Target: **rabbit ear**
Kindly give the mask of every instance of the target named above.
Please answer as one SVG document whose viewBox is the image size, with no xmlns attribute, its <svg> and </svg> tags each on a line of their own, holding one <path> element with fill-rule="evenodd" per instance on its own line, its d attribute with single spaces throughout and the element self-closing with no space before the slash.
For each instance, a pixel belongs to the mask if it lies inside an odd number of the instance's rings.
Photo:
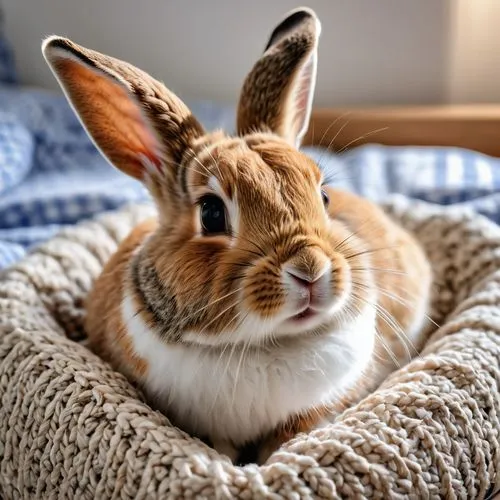
<svg viewBox="0 0 500 500">
<path fill-rule="evenodd" d="M 93 141 L 107 159 L 116 167 L 131 176 L 143 180 L 147 169 L 167 174 L 167 168 L 173 168 L 180 163 L 184 152 L 193 140 L 204 134 L 203 129 L 183 102 L 160 83 L 142 71 L 129 64 L 77 45 L 69 40 L 61 37 L 50 37 L 43 42 L 42 52 L 73 108 Z"/>
<path fill-rule="evenodd" d="M 309 8 L 299 8 L 289 13 L 281 23 L 274 29 L 264 52 L 248 75 L 243 85 L 238 107 L 237 126 L 240 135 L 257 131 L 269 130 L 288 140 L 292 144 L 298 147 L 308 128 L 316 79 L 317 57 L 317 49 L 321 26 L 316 14 Z"/>
</svg>

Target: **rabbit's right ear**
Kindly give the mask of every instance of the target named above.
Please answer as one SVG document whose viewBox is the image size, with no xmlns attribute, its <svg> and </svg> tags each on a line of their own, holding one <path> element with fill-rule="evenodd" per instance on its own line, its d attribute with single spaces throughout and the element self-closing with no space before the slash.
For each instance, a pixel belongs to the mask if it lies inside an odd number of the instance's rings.
<svg viewBox="0 0 500 500">
<path fill-rule="evenodd" d="M 168 175 L 177 169 L 185 151 L 193 141 L 204 133 L 202 127 L 182 101 L 160 83 L 144 72 L 127 63 L 80 46 L 67 39 L 53 36 L 45 40 L 42 46 L 42 52 L 72 106 L 94 143 L 112 164 L 132 177 L 143 180 L 147 171 Z"/>
<path fill-rule="evenodd" d="M 298 8 L 288 14 L 276 27 L 271 35 L 263 55 L 256 63 L 244 82 L 238 105 L 237 127 L 239 135 L 260 131 L 270 131 L 284 138 L 298 148 L 308 128 L 316 79 L 318 41 L 322 26 L 313 10 L 306 8 Z"/>
</svg>

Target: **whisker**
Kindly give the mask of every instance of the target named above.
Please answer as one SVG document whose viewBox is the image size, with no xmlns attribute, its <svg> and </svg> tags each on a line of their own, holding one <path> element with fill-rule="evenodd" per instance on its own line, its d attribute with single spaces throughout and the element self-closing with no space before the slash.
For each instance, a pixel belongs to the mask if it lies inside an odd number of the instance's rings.
<svg viewBox="0 0 500 500">
<path fill-rule="evenodd" d="M 222 386 L 224 379 L 228 371 L 231 360 L 236 348 L 237 343 L 226 342 L 224 346 L 218 359 L 214 369 L 214 373 L 217 374 L 217 372 L 219 365 L 222 360 L 227 349 L 231 346 L 232 348 L 230 353 L 225 367 L 220 377 L 220 382 L 215 396 L 211 407 L 209 412 L 213 411 L 219 396 Z M 239 310 L 231 319 L 227 322 L 222 331 L 227 330 L 230 324 L 235 320 L 237 320 L 241 313 Z"/>
<path fill-rule="evenodd" d="M 351 272 L 352 271 L 369 271 L 382 272 L 390 274 L 405 276 L 409 275 L 406 272 L 398 270 L 386 268 L 370 267 L 350 267 Z"/>
<path fill-rule="evenodd" d="M 401 364 L 398 359 L 397 357 L 392 350 L 385 341 L 382 334 L 379 333 L 377 326 L 375 329 L 375 334 L 376 338 L 380 343 L 384 349 L 388 354 L 394 364 L 398 369 L 401 368 Z M 383 364 L 384 365 L 386 364 L 386 360 L 381 360 Z"/>
<path fill-rule="evenodd" d="M 249 353 L 251 345 L 251 338 L 249 338 L 244 341 L 241 351 L 241 355 L 239 360 L 237 366 L 234 379 L 233 391 L 231 405 L 233 406 L 236 395 L 236 391 L 239 379 L 240 370 L 245 356 Z M 238 328 L 241 328 L 242 325 L 249 313 L 247 313 L 243 319 L 238 323 Z"/>
<path fill-rule="evenodd" d="M 375 336 L 389 356 L 393 362 L 399 369 L 400 364 L 396 356 L 390 347 L 385 341 L 385 340 L 378 330 L 375 325 Z M 365 299 L 355 294 L 353 294 L 354 297 L 362 301 L 369 306 L 374 305 Z M 356 308 L 359 315 L 363 313 L 360 309 Z M 384 364 L 386 360 L 381 359 Z M 352 305 L 350 307 L 357 307 Z M 374 351 L 374 355 L 375 353 L 377 351 Z"/>
<path fill-rule="evenodd" d="M 415 311 L 416 307 L 408 300 L 404 299 L 403 297 L 394 295 L 386 289 L 377 285 L 377 290 L 383 295 L 393 300 L 398 303 L 407 307 Z M 441 325 L 437 323 L 428 315 L 424 312 L 424 317 L 439 329 Z M 411 294 L 406 290 L 402 289 L 398 287 L 401 291 L 405 293 L 411 298 L 415 299 L 418 295 Z M 365 283 L 356 283 L 357 285 L 367 287 Z"/>
<path fill-rule="evenodd" d="M 243 290 L 243 287 L 241 287 L 228 293 L 214 300 L 196 311 L 191 314 L 187 319 L 191 318 L 196 315 L 212 306 L 217 303 Z"/>
<path fill-rule="evenodd" d="M 351 233 L 337 244 L 334 249 L 334 251 L 341 251 L 343 246 L 352 238 L 358 235 L 359 234 L 361 229 L 356 230 L 358 231 L 354 231 Z"/>
<path fill-rule="evenodd" d="M 326 149 L 329 150 L 334 142 L 343 130 L 350 122 L 350 120 L 347 120 L 339 129 L 335 135 L 329 143 Z"/>
<path fill-rule="evenodd" d="M 352 114 L 353 111 L 350 111 L 343 113 L 333 120 L 331 123 L 324 132 L 318 144 L 320 146 L 328 133 L 331 129 L 338 121 L 347 116 L 351 114 Z"/>
<path fill-rule="evenodd" d="M 406 334 L 401 326 L 390 314 L 384 307 L 377 303 L 376 308 L 379 315 L 382 319 L 394 332 L 400 341 L 407 354 L 407 359 L 411 360 L 413 356 L 409 350 L 412 349 L 415 356 L 419 356 L 419 352 L 411 340 Z"/>
<path fill-rule="evenodd" d="M 339 120 L 353 113 L 351 110 L 340 115 L 334 120 L 332 122 L 327 128 L 323 134 L 318 144 L 318 145 L 323 147 L 322 144 L 326 136 L 331 129 L 333 125 L 335 125 Z M 326 147 L 318 160 L 318 165 L 320 165 L 325 156 L 329 151 L 331 145 L 345 126 L 349 123 L 348 119 L 329 143 L 327 147 Z"/>
<path fill-rule="evenodd" d="M 190 292 L 197 292 L 206 288 L 206 282 L 202 282 L 202 283 L 198 285 L 194 285 L 190 287 Z M 141 314 L 141 309 L 137 310 L 136 310 L 132 317 L 132 318 L 136 318 L 137 316 Z"/>
<path fill-rule="evenodd" d="M 350 120 L 347 120 L 339 129 L 337 132 L 326 147 L 317 162 L 319 166 L 320 166 L 325 156 L 329 151 L 333 143 L 337 138 L 344 128 L 349 124 Z M 340 116 L 330 125 L 324 135 L 326 134 L 333 124 L 337 122 L 340 118 L 346 114 L 349 114 L 353 112 L 351 111 Z M 323 142 L 324 136 L 323 136 L 320 142 L 321 143 Z"/>
<path fill-rule="evenodd" d="M 208 179 L 209 177 L 209 175 L 204 172 L 203 172 L 199 170 L 193 166 L 189 167 L 195 172 L 203 176 Z M 192 186 L 191 182 L 190 185 L 191 186 Z"/>
<path fill-rule="evenodd" d="M 334 182 L 344 181 L 348 181 L 350 182 L 358 178 L 353 174 L 348 175 L 344 172 L 332 171 L 328 171 L 328 179 L 322 185 L 327 186 L 337 189 L 341 189 L 340 187 L 335 185 Z M 318 159 L 318 165 L 321 170 L 323 167 Z M 373 185 L 377 185 L 373 183 L 366 183 L 367 186 Z M 341 173 L 345 175 L 340 176 Z"/>
<path fill-rule="evenodd" d="M 179 168 L 188 168 L 187 165 L 176 162 L 172 160 L 169 160 L 169 164 L 170 164 Z M 208 178 L 210 176 L 208 174 L 197 169 L 192 165 L 190 165 L 189 168 L 193 170 L 203 176 Z M 206 168 L 204 165 L 203 167 L 206 169 Z M 210 172 L 207 173 L 210 174 Z"/>
<path fill-rule="evenodd" d="M 205 150 L 209 155 L 211 158 L 213 163 L 217 169 L 218 173 L 219 173 L 221 182 L 225 180 L 224 179 L 221 171 L 217 161 L 216 160 L 213 156 L 208 146 L 205 146 Z"/>
<path fill-rule="evenodd" d="M 225 368 L 219 386 L 216 399 L 217 399 L 223 379 L 225 378 L 229 369 L 229 366 L 235 352 L 239 344 L 239 339 L 235 339 L 235 340 L 232 344 L 232 348 Z M 243 340 L 242 353 L 240 359 L 238 363 L 237 369 L 233 383 L 233 387 L 232 396 L 231 407 L 234 403 L 235 393 L 240 367 L 245 351 L 245 344 L 249 341 L 246 339 Z M 240 329 L 243 323 L 249 315 L 249 311 L 237 324 L 235 327 L 236 330 Z M 239 312 L 226 324 L 225 329 L 229 326 L 230 323 L 241 316 L 241 312 Z M 225 347 L 223 353 L 227 347 L 232 343 L 228 342 Z M 247 349 L 249 349 L 250 345 L 249 346 Z"/>
<path fill-rule="evenodd" d="M 418 357 L 419 352 L 413 343 L 408 337 L 401 326 L 384 307 L 379 304 L 370 303 L 363 298 L 358 295 L 356 298 L 360 300 L 364 300 L 368 304 L 372 306 L 387 326 L 389 326 L 396 335 L 405 349 L 408 359 L 412 359 L 412 356 L 409 348 L 410 346 Z M 358 287 L 358 289 L 362 289 L 366 286 L 363 284 L 353 282 L 354 285 Z"/>
<path fill-rule="evenodd" d="M 211 176 L 212 174 L 212 173 L 208 168 L 208 167 L 203 164 L 195 153 L 193 149 L 191 147 L 189 151 L 192 154 L 191 159 L 195 161 L 201 168 L 205 170 L 208 175 Z"/>
<path fill-rule="evenodd" d="M 381 288 L 380 289 L 381 293 L 396 301 L 398 300 L 402 301 L 403 305 L 408 305 L 406 306 L 412 308 L 412 304 L 406 301 L 401 297 L 391 297 L 386 294 L 391 293 L 386 290 L 387 289 Z M 435 321 L 432 317 L 425 313 L 424 312 L 424 317 L 437 328 L 441 328 L 441 325 Z M 401 287 L 397 287 L 398 289 L 399 290 L 405 293 L 411 298 L 415 299 L 415 298 L 419 296 L 415 294 L 410 294 L 407 290 L 403 290 Z M 414 306 L 413 307 L 415 310 Z"/>
<path fill-rule="evenodd" d="M 366 299 L 360 295 L 353 292 L 352 295 L 357 299 L 365 303 L 369 307 L 373 307 L 377 313 L 379 313 L 380 317 L 381 317 L 387 325 L 394 329 L 394 326 L 390 324 L 389 319 L 385 317 L 383 313 L 378 309 L 377 304 L 374 304 Z M 395 364 L 400 368 L 400 364 L 398 359 L 391 349 L 391 357 Z M 385 340 L 379 332 L 380 340 L 384 345 L 383 347 L 385 348 Z M 403 343 L 404 347 L 407 345 Z M 397 331 L 396 334 L 397 336 Z"/>
<path fill-rule="evenodd" d="M 389 129 L 389 127 L 386 127 L 388 126 L 373 130 L 357 138 L 350 141 L 345 145 L 338 151 L 335 153 L 339 154 L 343 153 L 346 150 L 352 145 L 359 141 L 360 141 L 370 136 L 375 134 Z"/>
<path fill-rule="evenodd" d="M 210 325 L 212 324 L 219 318 L 229 310 L 234 307 L 240 302 L 238 301 L 236 301 L 228 306 L 228 307 L 224 309 L 208 323 L 207 323 L 201 331 L 200 334 L 203 334 Z"/>
<path fill-rule="evenodd" d="M 356 257 L 362 256 L 363 255 L 372 254 L 380 251 L 393 250 L 399 248 L 398 244 L 392 246 L 382 247 L 369 249 L 357 252 L 356 253 L 344 256 L 344 258 L 348 261 Z"/>
</svg>

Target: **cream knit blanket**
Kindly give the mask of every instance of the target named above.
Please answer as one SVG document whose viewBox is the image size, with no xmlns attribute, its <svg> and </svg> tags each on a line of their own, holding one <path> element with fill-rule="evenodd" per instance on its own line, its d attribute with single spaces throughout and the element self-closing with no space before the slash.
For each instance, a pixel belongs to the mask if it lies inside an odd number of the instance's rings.
<svg viewBox="0 0 500 500">
<path fill-rule="evenodd" d="M 397 197 L 386 206 L 393 215 L 418 235 L 432 262 L 436 278 L 432 317 L 442 325 L 432 336 L 420 358 L 390 376 L 376 392 L 345 413 L 331 426 L 296 438 L 274 454 L 265 466 L 236 467 L 211 449 L 172 426 L 164 416 L 151 410 L 127 381 L 76 341 L 82 336 L 83 299 L 107 259 L 134 224 L 151 212 L 149 207 L 130 207 L 64 231 L 0 276 L 0 498 L 104 499 L 189 498 L 485 498 L 500 486 L 500 228 L 473 213 L 415 203 Z"/>
</svg>

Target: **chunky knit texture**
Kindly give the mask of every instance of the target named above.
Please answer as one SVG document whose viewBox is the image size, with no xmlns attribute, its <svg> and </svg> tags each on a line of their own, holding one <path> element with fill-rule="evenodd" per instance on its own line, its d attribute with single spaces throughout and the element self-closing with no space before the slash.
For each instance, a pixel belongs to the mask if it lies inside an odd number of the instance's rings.
<svg viewBox="0 0 500 500">
<path fill-rule="evenodd" d="M 419 236 L 436 272 L 432 316 L 441 326 L 430 338 L 421 356 L 388 378 L 377 391 L 343 414 L 329 427 L 296 437 L 273 455 L 265 466 L 236 467 L 204 444 L 170 425 L 166 417 L 152 410 L 127 380 L 90 352 L 82 341 L 83 300 L 103 265 L 134 224 L 152 212 L 149 206 L 130 207 L 64 231 L 0 276 L 0 498 L 131 499 L 154 498 L 485 498 L 500 486 L 500 227 L 473 213 L 422 204 L 396 198 L 386 205 L 389 212 Z"/>
</svg>

